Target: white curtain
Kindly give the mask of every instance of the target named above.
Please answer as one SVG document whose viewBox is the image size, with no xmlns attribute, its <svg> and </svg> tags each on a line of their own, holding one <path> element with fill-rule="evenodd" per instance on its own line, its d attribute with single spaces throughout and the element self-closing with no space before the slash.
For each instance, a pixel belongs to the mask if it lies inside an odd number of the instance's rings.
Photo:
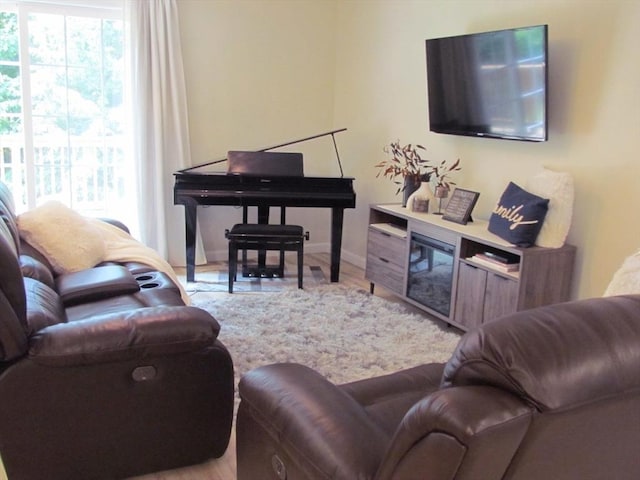
<svg viewBox="0 0 640 480">
<path fill-rule="evenodd" d="M 156 250 L 174 266 L 185 265 L 185 240 L 184 207 L 173 205 L 174 172 L 191 165 L 186 94 L 176 0 L 126 0 L 126 14 L 129 26 L 129 44 L 131 56 L 132 139 L 133 151 L 137 166 L 138 209 L 141 241 Z M 195 263 L 205 263 L 205 257 L 199 240 Z"/>
</svg>

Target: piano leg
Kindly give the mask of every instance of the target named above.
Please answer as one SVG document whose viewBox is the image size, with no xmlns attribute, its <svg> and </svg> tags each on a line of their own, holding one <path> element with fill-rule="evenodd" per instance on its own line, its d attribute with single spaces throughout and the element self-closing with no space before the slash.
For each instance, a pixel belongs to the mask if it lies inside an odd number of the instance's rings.
<svg viewBox="0 0 640 480">
<path fill-rule="evenodd" d="M 258 205 L 258 224 L 269 224 L 269 214 L 270 210 L 269 205 Z M 266 250 L 262 250 L 258 252 L 258 268 L 259 276 L 267 275 L 266 260 Z"/>
<path fill-rule="evenodd" d="M 342 232 L 344 211 L 343 208 L 334 207 L 332 210 L 331 237 L 331 257 L 330 276 L 331 282 L 338 282 L 339 278 L 341 251 Z"/>
<path fill-rule="evenodd" d="M 197 204 L 193 205 L 185 205 L 185 221 L 186 243 L 186 253 L 187 275 L 187 282 L 195 282 L 195 267 L 196 245 L 197 215 Z"/>
</svg>

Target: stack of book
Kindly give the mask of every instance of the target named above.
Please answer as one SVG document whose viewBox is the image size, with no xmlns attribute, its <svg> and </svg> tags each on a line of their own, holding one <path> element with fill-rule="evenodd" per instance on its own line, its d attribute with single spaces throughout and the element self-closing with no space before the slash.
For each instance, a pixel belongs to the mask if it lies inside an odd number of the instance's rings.
<svg viewBox="0 0 640 480">
<path fill-rule="evenodd" d="M 478 253 L 472 256 L 471 260 L 478 263 L 492 268 L 499 271 L 509 273 L 519 271 L 519 258 L 515 256 L 500 255 L 492 252 L 484 252 L 482 253 Z"/>
</svg>

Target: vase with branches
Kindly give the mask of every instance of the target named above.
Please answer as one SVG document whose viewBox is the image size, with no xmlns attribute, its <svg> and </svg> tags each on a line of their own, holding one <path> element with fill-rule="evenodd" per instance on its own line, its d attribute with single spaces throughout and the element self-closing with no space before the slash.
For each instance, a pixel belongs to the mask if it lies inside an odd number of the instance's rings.
<svg viewBox="0 0 640 480">
<path fill-rule="evenodd" d="M 403 192 L 403 206 L 406 206 L 407 198 L 424 182 L 435 180 L 434 191 L 436 198 L 447 198 L 450 187 L 457 184 L 450 179 L 452 173 L 461 170 L 460 159 L 452 163 L 443 160 L 435 166 L 428 160 L 422 158 L 421 152 L 427 150 L 422 145 L 416 144 L 401 145 L 399 140 L 384 146 L 383 151 L 388 154 L 388 158 L 376 164 L 375 167 L 379 169 L 376 178 L 381 176 L 390 179 L 398 186 L 396 194 Z"/>
<path fill-rule="evenodd" d="M 419 151 L 427 151 L 422 145 L 416 144 L 401 145 L 399 140 L 384 147 L 383 151 L 388 154 L 388 158 L 376 164 L 375 167 L 379 169 L 376 179 L 381 176 L 390 179 L 398 186 L 396 194 L 403 192 L 403 206 L 406 205 L 406 199 L 420 186 L 421 182 L 429 182 L 432 170 L 429 160 L 423 159 Z"/>
</svg>

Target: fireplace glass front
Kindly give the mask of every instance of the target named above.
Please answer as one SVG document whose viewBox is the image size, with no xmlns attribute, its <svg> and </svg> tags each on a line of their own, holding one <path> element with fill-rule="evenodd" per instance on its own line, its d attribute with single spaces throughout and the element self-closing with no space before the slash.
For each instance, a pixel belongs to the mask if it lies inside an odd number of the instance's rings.
<svg viewBox="0 0 640 480">
<path fill-rule="evenodd" d="M 417 233 L 411 233 L 411 239 L 409 257 L 409 269 L 407 291 L 407 296 L 421 304 L 447 317 L 450 313 L 452 291 L 454 260 L 455 246 Z"/>
</svg>

